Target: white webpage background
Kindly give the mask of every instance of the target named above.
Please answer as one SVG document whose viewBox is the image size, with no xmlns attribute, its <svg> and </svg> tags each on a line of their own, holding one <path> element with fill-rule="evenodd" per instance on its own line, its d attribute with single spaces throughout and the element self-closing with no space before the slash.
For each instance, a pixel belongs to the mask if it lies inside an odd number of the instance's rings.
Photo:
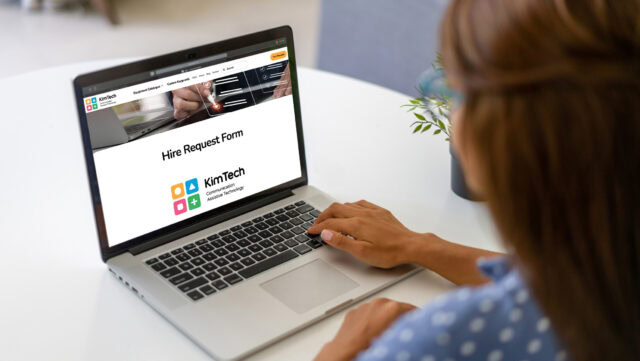
<svg viewBox="0 0 640 361">
<path fill-rule="evenodd" d="M 94 153 L 95 163 L 109 246 L 112 246 L 283 183 L 300 177 L 301 173 L 292 96 L 285 96 L 237 111 Z M 193 178 L 198 178 L 201 207 L 178 215 L 174 215 L 171 186 Z M 170 149 L 183 151 L 184 144 L 195 144 L 215 138 L 224 132 L 231 133 L 243 130 L 243 137 L 220 143 L 202 150 L 162 161 L 162 153 Z M 246 175 L 205 189 L 204 178 L 217 176 L 226 171 L 234 171 L 240 167 L 245 169 Z M 206 192 L 232 183 L 245 189 L 208 202 Z"/>
</svg>

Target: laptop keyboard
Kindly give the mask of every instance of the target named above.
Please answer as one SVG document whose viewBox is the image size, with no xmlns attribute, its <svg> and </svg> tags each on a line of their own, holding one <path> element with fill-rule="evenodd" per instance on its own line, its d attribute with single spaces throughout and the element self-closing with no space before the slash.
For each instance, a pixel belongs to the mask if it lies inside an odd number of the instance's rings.
<svg viewBox="0 0 640 361">
<path fill-rule="evenodd" d="M 325 243 L 316 235 L 311 235 L 306 232 L 321 212 L 302 201 L 299 201 L 217 233 L 148 259 L 144 262 L 194 301 L 196 301 L 239 283 L 246 279 L 321 247 Z"/>
</svg>

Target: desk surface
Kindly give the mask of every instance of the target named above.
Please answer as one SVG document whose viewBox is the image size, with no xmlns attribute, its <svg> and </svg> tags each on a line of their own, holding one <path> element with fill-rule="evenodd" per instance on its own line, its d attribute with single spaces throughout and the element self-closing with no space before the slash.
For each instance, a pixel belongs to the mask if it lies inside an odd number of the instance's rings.
<svg viewBox="0 0 640 361">
<path fill-rule="evenodd" d="M 0 218 L 0 278 L 3 289 L 0 295 L 0 360 L 177 360 L 209 360 L 208 356 L 111 276 L 100 259 L 71 83 L 76 74 L 118 63 L 112 60 L 57 67 L 0 80 L 2 119 L 0 123 L 0 202 L 3 206 Z M 367 199 L 388 208 L 409 227 L 420 232 L 433 232 L 449 240 L 473 246 L 495 250 L 501 249 L 484 205 L 463 200 L 452 193 L 450 187 L 448 144 L 441 137 L 411 134 L 409 126 L 411 118 L 400 106 L 408 101 L 407 96 L 364 82 L 312 69 L 299 69 L 302 113 L 310 183 L 344 201 Z M 325 342 L 335 334 L 344 316 L 344 310 L 254 355 L 251 360 L 310 360 Z M 451 284 L 429 271 L 424 271 L 375 295 L 422 305 L 451 288 Z"/>
</svg>

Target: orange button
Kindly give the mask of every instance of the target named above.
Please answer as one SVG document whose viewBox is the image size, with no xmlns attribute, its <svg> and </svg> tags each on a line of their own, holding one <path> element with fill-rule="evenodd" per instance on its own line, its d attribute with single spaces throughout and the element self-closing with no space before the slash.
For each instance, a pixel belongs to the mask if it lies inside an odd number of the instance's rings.
<svg viewBox="0 0 640 361">
<path fill-rule="evenodd" d="M 286 51 L 279 51 L 281 52 L 272 53 L 270 58 L 272 59 L 270 60 L 278 60 L 284 58 L 286 55 Z"/>
</svg>

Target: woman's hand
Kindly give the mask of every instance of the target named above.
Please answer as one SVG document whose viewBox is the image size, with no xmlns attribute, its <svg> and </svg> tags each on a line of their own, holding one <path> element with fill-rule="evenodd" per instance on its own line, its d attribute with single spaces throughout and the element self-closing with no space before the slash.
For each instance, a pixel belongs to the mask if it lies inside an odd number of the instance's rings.
<svg viewBox="0 0 640 361">
<path fill-rule="evenodd" d="M 362 200 L 354 203 L 335 203 L 320 214 L 314 224 L 307 232 L 315 234 L 320 233 L 323 240 L 332 246 L 346 251 L 362 261 L 374 266 L 385 268 L 390 268 L 401 264 L 410 263 L 414 260 L 411 255 L 413 248 L 421 246 L 425 243 L 424 238 L 430 236 L 411 231 L 403 225 L 387 210 L 367 201 Z"/>
<path fill-rule="evenodd" d="M 372 340 L 380 335 L 385 330 L 400 316 L 405 313 L 414 309 L 415 306 L 405 303 L 394 301 L 384 298 L 377 298 L 370 302 L 362 305 L 348 312 L 335 338 L 324 346 L 316 357 L 314 361 L 322 361 L 329 360 L 334 361 L 351 360 L 356 357 L 359 352 L 368 348 Z"/>
</svg>

